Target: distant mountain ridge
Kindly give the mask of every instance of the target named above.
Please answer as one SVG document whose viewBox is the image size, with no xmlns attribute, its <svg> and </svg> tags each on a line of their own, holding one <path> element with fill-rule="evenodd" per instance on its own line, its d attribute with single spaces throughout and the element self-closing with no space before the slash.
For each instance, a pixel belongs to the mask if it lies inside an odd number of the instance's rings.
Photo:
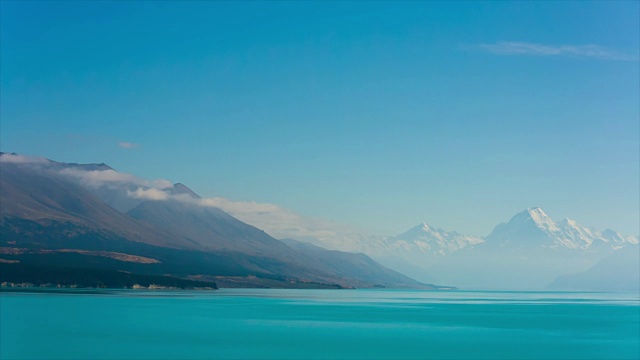
<svg viewBox="0 0 640 360">
<path fill-rule="evenodd" d="M 454 231 L 448 232 L 440 228 L 434 228 L 425 223 L 422 223 L 417 226 L 393 238 L 392 241 L 398 244 L 414 245 L 423 252 L 444 255 L 455 252 L 459 250 L 479 244 L 483 242 L 482 238 L 460 234 Z"/>
<path fill-rule="evenodd" d="M 422 223 L 397 236 L 376 236 L 362 237 L 354 241 L 342 244 L 344 250 L 364 252 L 388 267 L 398 270 L 422 281 L 437 282 L 467 287 L 488 288 L 512 288 L 517 289 L 531 287 L 542 289 L 559 276 L 583 271 L 615 252 L 632 252 L 639 242 L 637 236 L 626 236 L 610 229 L 600 231 L 583 226 L 570 218 L 555 222 L 540 207 L 532 207 L 516 214 L 507 222 L 497 225 L 489 235 L 484 238 L 446 230 Z"/>
<path fill-rule="evenodd" d="M 633 236 L 623 236 L 614 230 L 608 229 L 602 232 L 584 227 L 573 220 L 566 218 L 560 222 L 555 222 L 540 207 L 534 207 L 516 214 L 509 222 L 498 225 L 485 239 L 488 244 L 499 246 L 541 246 L 556 249 L 564 248 L 585 250 L 605 245 L 614 250 L 628 244 L 638 244 L 638 238 Z"/>
<path fill-rule="evenodd" d="M 578 273 L 565 274 L 556 278 L 548 287 L 551 289 L 586 291 L 632 291 L 636 292 L 640 291 L 640 249 L 638 245 L 631 245 L 629 251 L 616 251 L 598 262 L 586 270 Z"/>
</svg>

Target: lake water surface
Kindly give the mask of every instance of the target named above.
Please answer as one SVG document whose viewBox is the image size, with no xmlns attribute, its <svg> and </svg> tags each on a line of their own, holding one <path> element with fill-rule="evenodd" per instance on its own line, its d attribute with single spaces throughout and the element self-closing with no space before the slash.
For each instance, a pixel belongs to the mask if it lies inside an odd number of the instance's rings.
<svg viewBox="0 0 640 360">
<path fill-rule="evenodd" d="M 83 359 L 172 359 L 176 358 L 199 359 L 454 359 L 640 359 L 640 296 L 634 293 L 485 292 L 452 291 L 446 292 L 383 290 L 285 290 L 224 289 L 216 291 L 147 291 L 143 290 L 23 292 L 0 292 L 0 358 Z"/>
</svg>

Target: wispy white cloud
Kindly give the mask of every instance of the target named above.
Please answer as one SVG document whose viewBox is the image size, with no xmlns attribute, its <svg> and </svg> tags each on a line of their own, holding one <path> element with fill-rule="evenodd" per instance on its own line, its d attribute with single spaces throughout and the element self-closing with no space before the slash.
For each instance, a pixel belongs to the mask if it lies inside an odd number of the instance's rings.
<svg viewBox="0 0 640 360">
<path fill-rule="evenodd" d="M 132 149 L 140 146 L 140 145 L 135 143 L 129 142 L 125 142 L 123 141 L 118 143 L 118 146 L 125 149 Z"/>
<path fill-rule="evenodd" d="M 144 200 L 152 200 L 156 201 L 165 200 L 169 199 L 171 195 L 165 191 L 153 188 L 144 188 L 140 187 L 134 191 L 127 191 L 127 195 L 132 198 Z"/>
<path fill-rule="evenodd" d="M 216 207 L 245 222 L 264 230 L 271 235 L 277 238 L 293 238 L 301 240 L 324 240 L 339 237 L 354 230 L 348 226 L 322 219 L 302 216 L 288 209 L 269 203 L 245 202 L 233 201 L 223 198 L 201 198 L 199 203 L 204 206 L 211 206 Z"/>
<path fill-rule="evenodd" d="M 23 155 L 5 153 L 0 156 L 0 162 L 6 163 L 21 164 L 47 164 L 51 162 L 45 158 L 39 157 L 34 157 Z"/>
<path fill-rule="evenodd" d="M 119 172 L 113 169 L 99 170 L 88 170 L 77 167 L 66 167 L 61 169 L 47 159 L 13 154 L 1 154 L 0 162 L 44 166 L 43 169 L 48 169 L 71 179 L 88 188 L 97 189 L 105 186 L 114 189 L 120 189 L 128 197 L 133 199 L 158 201 L 173 200 L 205 207 L 216 207 L 245 222 L 264 230 L 271 235 L 277 238 L 294 238 L 300 240 L 314 241 L 325 245 L 330 244 L 335 244 L 334 248 L 345 248 L 347 240 L 357 234 L 356 230 L 349 226 L 322 219 L 302 216 L 290 210 L 271 203 L 262 203 L 251 201 L 233 201 L 222 197 L 204 198 L 195 198 L 185 194 L 173 194 L 171 190 L 173 183 L 165 179 L 151 180 L 144 179 L 131 174 Z"/>
<path fill-rule="evenodd" d="M 123 173 L 111 169 L 105 170 L 86 170 L 75 168 L 65 168 L 59 171 L 60 174 L 72 177 L 81 182 L 83 185 L 95 188 L 111 184 L 129 184 L 157 189 L 165 189 L 173 186 L 171 182 L 163 179 L 153 180 L 145 180 L 131 174 Z"/>
<path fill-rule="evenodd" d="M 169 189 L 151 188 L 141 185 L 133 191 L 127 191 L 127 196 L 136 199 L 159 201 L 172 200 L 204 207 L 214 207 L 222 210 L 242 221 L 261 229 L 276 238 L 292 238 L 331 246 L 336 249 L 348 249 L 350 245 L 349 239 L 360 236 L 357 230 L 349 226 L 322 219 L 302 216 L 290 210 L 271 203 L 262 203 L 251 201 L 233 201 L 222 197 L 204 198 L 195 198 L 185 194 L 172 194 Z"/>
<path fill-rule="evenodd" d="M 173 184 L 167 180 L 146 180 L 131 174 L 121 173 L 111 169 L 105 170 L 87 170 L 79 168 L 65 168 L 57 171 L 59 174 L 70 177 L 84 186 L 96 189 L 105 186 L 122 190 L 124 185 L 124 195 L 131 199 L 159 201 L 173 200 L 198 206 L 219 208 L 242 221 L 261 229 L 276 238 L 292 238 L 305 241 L 309 241 L 336 249 L 350 250 L 353 245 L 352 240 L 362 236 L 361 232 L 353 227 L 323 219 L 303 216 L 291 210 L 269 203 L 262 203 L 251 201 L 233 201 L 222 197 L 202 198 L 195 198 L 187 194 L 174 194 L 172 190 Z"/>
<path fill-rule="evenodd" d="M 588 58 L 593 58 L 607 60 L 630 61 L 637 61 L 638 57 L 613 50 L 597 45 L 592 44 L 582 45 L 548 45 L 524 42 L 507 41 L 485 44 L 481 44 L 473 47 L 482 50 L 501 55 L 526 55 L 549 56 L 579 57 Z"/>
<path fill-rule="evenodd" d="M 94 187 L 98 187 L 106 183 L 137 183 L 139 182 L 137 177 L 131 174 L 121 173 L 111 169 L 105 170 L 93 170 L 89 171 L 75 168 L 65 168 L 59 171 L 63 175 L 71 176 L 80 180 L 86 185 Z"/>
</svg>

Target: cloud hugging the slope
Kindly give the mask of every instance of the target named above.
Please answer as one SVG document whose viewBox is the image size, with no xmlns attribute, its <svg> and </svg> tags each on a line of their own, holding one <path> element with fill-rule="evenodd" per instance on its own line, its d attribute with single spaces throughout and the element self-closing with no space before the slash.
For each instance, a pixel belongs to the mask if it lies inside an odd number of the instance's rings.
<svg viewBox="0 0 640 360">
<path fill-rule="evenodd" d="M 347 225 L 341 224 L 326 220 L 303 216 L 274 204 L 249 201 L 233 201 L 222 197 L 202 198 L 195 198 L 185 194 L 173 194 L 173 183 L 166 179 L 146 180 L 131 174 L 121 173 L 114 170 L 87 170 L 76 168 L 66 168 L 57 171 L 62 175 L 72 178 L 85 186 L 93 188 L 108 187 L 115 187 L 127 185 L 126 196 L 133 199 L 159 201 L 174 200 L 199 206 L 219 208 L 242 221 L 259 228 L 277 238 L 292 238 L 310 241 L 321 241 L 325 243 L 334 243 L 336 248 L 344 248 L 350 240 L 361 236 L 359 231 Z"/>
<path fill-rule="evenodd" d="M 300 240 L 331 242 L 344 242 L 356 235 L 358 231 L 349 226 L 322 219 L 302 216 L 288 209 L 273 204 L 267 203 L 233 201 L 223 198 L 218 197 L 200 199 L 200 205 L 216 207 L 247 223 L 262 229 L 276 238 L 292 238 Z"/>
<path fill-rule="evenodd" d="M 626 54 L 597 45 L 592 44 L 582 45 L 548 45 L 526 42 L 506 41 L 501 42 L 480 44 L 474 47 L 488 52 L 500 55 L 524 55 L 553 56 L 576 57 L 623 61 L 637 61 L 639 56 Z"/>
<path fill-rule="evenodd" d="M 47 164 L 51 162 L 45 158 L 39 157 L 35 157 L 23 155 L 13 154 L 7 153 L 3 153 L 0 157 L 0 162 L 6 163 L 17 164 Z"/>
<path fill-rule="evenodd" d="M 340 247 L 341 243 L 353 237 L 357 233 L 351 227 L 326 220 L 302 216 L 288 209 L 269 203 L 260 203 L 252 201 L 233 201 L 222 197 L 202 198 L 194 198 L 186 194 L 173 194 L 167 189 L 162 189 L 143 187 L 139 187 L 133 191 L 127 191 L 127 196 L 137 199 L 159 201 L 172 200 L 204 207 L 214 207 L 222 210 L 242 221 L 261 229 L 265 231 L 275 238 L 292 238 L 300 240 L 327 242 L 336 243 L 336 247 Z"/>
<path fill-rule="evenodd" d="M 133 191 L 127 191 L 127 196 L 137 199 L 158 201 L 163 200 L 168 200 L 172 195 L 164 191 L 154 188 L 146 188 L 140 187 Z"/>
<path fill-rule="evenodd" d="M 116 171 L 112 169 L 96 170 L 89 170 L 78 167 L 66 167 L 60 168 L 58 163 L 42 158 L 11 154 L 1 154 L 0 162 L 18 164 L 55 172 L 76 182 L 88 188 L 97 189 L 104 187 L 119 191 L 123 191 L 123 195 L 132 199 L 158 201 L 174 200 L 199 206 L 219 208 L 242 221 L 261 229 L 265 231 L 275 238 L 291 238 L 313 242 L 336 249 L 349 250 L 355 250 L 354 246 L 356 241 L 364 236 L 362 231 L 351 226 L 317 218 L 303 216 L 292 211 L 274 204 L 249 201 L 233 201 L 222 197 L 202 198 L 196 198 L 184 193 L 177 194 L 173 192 L 174 186 L 172 182 L 166 179 L 148 180 L 129 174 Z"/>
<path fill-rule="evenodd" d="M 112 184 L 131 184 L 156 189 L 164 189 L 172 187 L 173 185 L 170 181 L 162 179 L 149 181 L 131 174 L 121 173 L 111 169 L 105 170 L 86 170 L 75 168 L 66 168 L 59 171 L 60 174 L 71 177 L 81 182 L 83 185 L 95 188 Z"/>
</svg>

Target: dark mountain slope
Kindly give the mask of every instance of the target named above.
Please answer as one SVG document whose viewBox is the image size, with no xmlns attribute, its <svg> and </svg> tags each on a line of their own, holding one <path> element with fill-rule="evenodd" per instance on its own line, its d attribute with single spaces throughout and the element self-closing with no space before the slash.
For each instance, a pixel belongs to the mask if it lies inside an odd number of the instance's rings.
<svg viewBox="0 0 640 360">
<path fill-rule="evenodd" d="M 153 245 L 173 247 L 180 247 L 180 244 L 166 235 L 151 228 L 115 210 L 79 185 L 73 183 L 51 171 L 19 165 L 0 163 L 0 195 L 2 222 L 3 226 L 7 219 L 19 219 L 30 220 L 44 225 L 56 222 L 73 224 L 87 232 L 104 232 L 109 233 L 116 237 L 122 237 L 131 241 L 148 243 Z"/>
<path fill-rule="evenodd" d="M 284 245 L 261 230 L 240 221 L 217 208 L 196 205 L 173 200 L 165 200 L 161 201 L 146 201 L 126 213 L 132 218 L 169 232 L 173 238 L 178 239 L 182 242 L 188 242 L 199 248 L 210 250 L 235 251 L 257 255 L 263 255 L 280 257 L 291 250 Z"/>
<path fill-rule="evenodd" d="M 343 285 L 364 286 L 380 285 L 393 287 L 422 286 L 418 282 L 381 266 L 363 254 L 353 254 L 329 251 L 318 247 L 307 246 L 303 243 L 295 245 L 290 241 L 286 244 L 270 236 L 263 231 L 238 220 L 216 208 L 200 206 L 173 200 L 147 201 L 126 213 L 132 217 L 168 232 L 173 236 L 193 243 L 207 251 L 219 251 L 240 253 L 250 255 L 253 261 L 261 259 L 257 264 L 263 272 L 319 281 L 338 283 Z"/>
<path fill-rule="evenodd" d="M 25 266 L 47 266 L 53 269 L 63 269 L 124 271 L 138 274 L 161 275 L 170 274 L 174 276 L 196 279 L 215 280 L 220 277 L 244 277 L 243 284 L 248 285 L 261 283 L 270 286 L 325 286 L 329 284 L 363 287 L 378 285 L 400 287 L 421 285 L 395 273 L 382 271 L 379 265 L 356 257 L 358 264 L 351 267 L 340 266 L 340 261 L 318 255 L 323 252 L 292 248 L 254 227 L 244 223 L 216 208 L 197 205 L 198 195 L 182 184 L 175 184 L 169 191 L 183 200 L 144 201 L 125 214 L 106 204 L 98 195 L 110 196 L 109 186 L 102 187 L 102 195 L 78 179 L 68 176 L 65 170 L 71 168 L 84 171 L 114 171 L 105 164 L 78 165 L 52 162 L 44 164 L 16 164 L 0 162 L 0 194 L 2 219 L 0 223 L 0 262 Z M 112 190 L 122 192 L 123 186 L 133 188 L 136 184 L 120 183 Z M 129 261 L 141 257 L 152 259 L 151 263 Z M 372 267 L 367 275 L 367 266 Z"/>
<path fill-rule="evenodd" d="M 360 253 L 351 253 L 326 249 L 307 243 L 291 239 L 280 240 L 289 246 L 322 263 L 323 268 L 327 271 L 337 275 L 358 280 L 364 283 L 369 283 L 384 286 L 394 286 L 417 287 L 423 285 L 415 280 L 383 266 L 364 254 Z"/>
</svg>

